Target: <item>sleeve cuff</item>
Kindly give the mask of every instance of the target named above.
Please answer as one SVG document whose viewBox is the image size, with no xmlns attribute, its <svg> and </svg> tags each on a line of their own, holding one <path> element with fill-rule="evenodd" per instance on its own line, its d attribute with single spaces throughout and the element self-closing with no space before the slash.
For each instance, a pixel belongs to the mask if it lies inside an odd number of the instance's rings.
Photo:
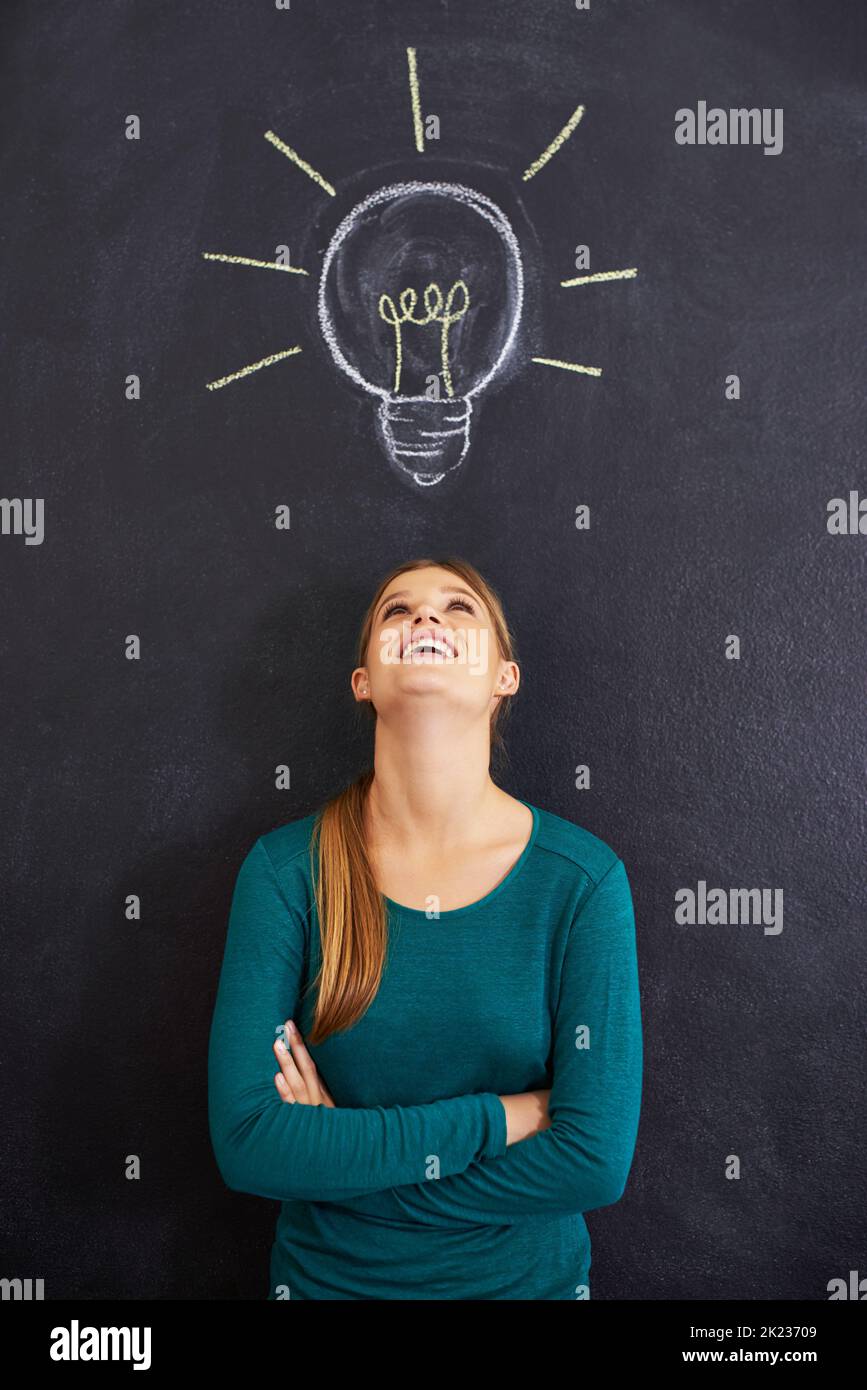
<svg viewBox="0 0 867 1390">
<path fill-rule="evenodd" d="M 482 1151 L 482 1157 L 499 1157 L 506 1153 L 507 1147 L 507 1120 L 505 1108 L 498 1094 L 487 1092 L 481 1094 L 480 1098 L 483 1103 L 488 1122 L 486 1136 Z"/>
</svg>

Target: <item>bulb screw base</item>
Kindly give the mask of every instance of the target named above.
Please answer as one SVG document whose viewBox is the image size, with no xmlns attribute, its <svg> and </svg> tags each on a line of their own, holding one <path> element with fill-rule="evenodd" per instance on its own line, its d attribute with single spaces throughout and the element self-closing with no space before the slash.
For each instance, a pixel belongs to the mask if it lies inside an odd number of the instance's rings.
<svg viewBox="0 0 867 1390">
<path fill-rule="evenodd" d="M 469 449 L 472 402 L 468 397 L 433 400 L 426 397 L 383 397 L 378 410 L 378 429 L 386 452 L 394 467 L 419 487 L 434 486 L 460 465 Z"/>
</svg>

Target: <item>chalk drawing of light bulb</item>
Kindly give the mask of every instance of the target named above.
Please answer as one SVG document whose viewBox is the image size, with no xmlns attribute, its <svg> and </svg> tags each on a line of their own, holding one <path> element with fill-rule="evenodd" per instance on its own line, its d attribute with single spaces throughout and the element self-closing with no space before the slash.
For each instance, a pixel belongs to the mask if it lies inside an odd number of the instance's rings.
<svg viewBox="0 0 867 1390">
<path fill-rule="evenodd" d="M 317 305 L 322 334 L 336 364 L 361 388 L 380 399 L 375 423 L 386 456 L 404 482 L 422 488 L 434 486 L 460 466 L 469 448 L 473 401 L 503 368 L 514 345 L 523 307 L 524 275 L 518 242 L 508 218 L 491 199 L 458 183 L 411 181 L 384 186 L 358 203 L 336 228 L 323 260 Z"/>
</svg>

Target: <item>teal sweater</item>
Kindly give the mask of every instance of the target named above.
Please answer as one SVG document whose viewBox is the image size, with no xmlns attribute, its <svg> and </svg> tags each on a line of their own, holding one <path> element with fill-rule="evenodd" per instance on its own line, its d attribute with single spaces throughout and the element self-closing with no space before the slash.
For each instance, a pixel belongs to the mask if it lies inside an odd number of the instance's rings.
<svg viewBox="0 0 867 1390">
<path fill-rule="evenodd" d="M 237 874 L 209 1045 L 209 1124 L 217 1165 L 228 1187 L 281 1202 L 271 1259 L 269 1299 L 575 1299 L 589 1296 L 590 1241 L 582 1213 L 617 1202 L 624 1190 L 636 1141 L 641 1095 L 643 1053 L 633 906 L 627 874 L 620 858 L 594 834 L 552 813 L 530 806 L 535 824 L 525 851 L 502 882 L 476 903 L 432 917 L 386 899 L 389 916 L 388 953 L 382 983 L 367 1013 L 349 1030 L 308 1049 L 335 1102 L 334 1108 L 283 1103 L 276 1089 L 273 1042 L 285 1019 L 293 1018 L 307 1041 L 315 1000 L 305 990 L 322 960 L 308 856 L 313 815 L 280 826 L 254 841 Z M 550 1087 L 549 1128 L 507 1148 L 505 1111 L 498 1095 Z"/>
</svg>

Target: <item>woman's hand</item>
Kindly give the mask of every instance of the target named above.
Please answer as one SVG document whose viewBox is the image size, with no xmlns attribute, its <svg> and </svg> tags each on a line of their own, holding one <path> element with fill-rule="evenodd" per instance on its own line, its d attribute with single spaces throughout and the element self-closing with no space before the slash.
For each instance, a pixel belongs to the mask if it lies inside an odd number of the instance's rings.
<svg viewBox="0 0 867 1390">
<path fill-rule="evenodd" d="M 290 1104 L 324 1105 L 335 1109 L 335 1103 L 320 1077 L 300 1034 L 290 1019 L 284 1026 L 285 1043 L 281 1038 L 275 1041 L 273 1048 L 281 1069 L 273 1079 L 282 1100 Z"/>
<path fill-rule="evenodd" d="M 506 1112 L 507 1136 L 507 1146 L 523 1140 L 549 1128 L 551 1123 L 548 1111 L 550 1088 L 527 1092 L 500 1096 Z"/>
</svg>

